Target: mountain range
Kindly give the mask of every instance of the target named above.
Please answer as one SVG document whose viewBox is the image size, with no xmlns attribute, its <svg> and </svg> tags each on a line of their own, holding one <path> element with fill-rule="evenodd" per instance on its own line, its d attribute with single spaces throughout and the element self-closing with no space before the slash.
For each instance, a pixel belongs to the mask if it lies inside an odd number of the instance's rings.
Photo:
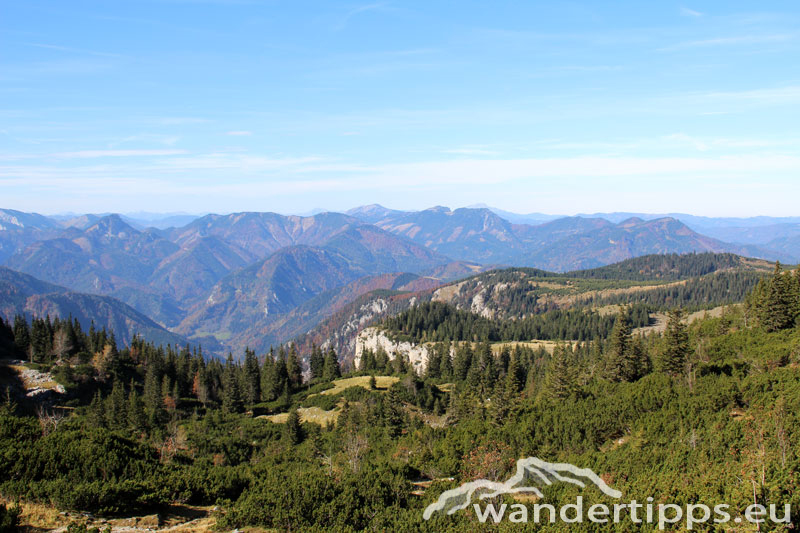
<svg viewBox="0 0 800 533">
<path fill-rule="evenodd" d="M 559 272 L 597 267 L 648 254 L 703 252 L 724 252 L 792 263 L 800 256 L 800 220 L 763 219 L 760 226 L 745 218 L 712 223 L 715 219 L 702 219 L 712 234 L 725 236 L 726 240 L 702 233 L 674 217 L 636 216 L 622 217 L 581 216 L 556 218 L 539 214 L 517 215 L 485 207 L 451 209 L 439 206 L 420 211 L 399 211 L 372 204 L 341 213 L 326 212 L 305 216 L 250 212 L 194 217 L 182 215 L 151 219 L 160 227 L 145 227 L 117 214 L 52 218 L 8 209 L 0 209 L 0 264 L 59 287 L 49 292 L 101 296 L 140 315 L 176 339 L 202 342 L 206 349 L 241 351 L 246 346 L 261 348 L 301 336 L 371 291 L 415 291 L 502 266 L 541 268 Z M 0 307 L 6 315 L 12 310 L 38 313 L 46 307 L 26 304 Z M 184 225 L 166 228 L 167 219 Z"/>
</svg>

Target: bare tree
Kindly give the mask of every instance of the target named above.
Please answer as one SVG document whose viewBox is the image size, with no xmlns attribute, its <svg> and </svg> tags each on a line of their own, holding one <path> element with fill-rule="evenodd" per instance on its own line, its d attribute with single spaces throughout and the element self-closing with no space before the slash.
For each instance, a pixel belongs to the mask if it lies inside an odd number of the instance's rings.
<svg viewBox="0 0 800 533">
<path fill-rule="evenodd" d="M 355 473 L 359 473 L 361 462 L 369 447 L 368 439 L 364 435 L 355 433 L 350 433 L 344 443 L 344 451 L 351 469 Z"/>
<path fill-rule="evenodd" d="M 36 407 L 36 413 L 39 421 L 43 437 L 57 430 L 60 423 L 65 419 L 65 415 L 61 412 L 48 409 L 41 404 Z"/>
<path fill-rule="evenodd" d="M 69 354 L 73 347 L 66 329 L 62 327 L 54 332 L 52 353 L 58 362 L 62 360 Z"/>
</svg>

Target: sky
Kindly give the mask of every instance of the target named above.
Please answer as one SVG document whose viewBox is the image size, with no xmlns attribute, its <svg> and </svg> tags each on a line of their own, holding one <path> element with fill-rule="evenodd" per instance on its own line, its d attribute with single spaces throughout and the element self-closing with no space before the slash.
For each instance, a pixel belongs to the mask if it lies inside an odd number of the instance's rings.
<svg viewBox="0 0 800 533">
<path fill-rule="evenodd" d="M 0 207 L 51 214 L 70 212 L 205 212 L 342 210 L 372 202 L 399 209 L 486 204 L 518 213 L 679 212 L 711 216 L 800 216 L 800 2 L 545 2 L 399 1 L 333 2 L 233 0 L 0 1 Z"/>
</svg>

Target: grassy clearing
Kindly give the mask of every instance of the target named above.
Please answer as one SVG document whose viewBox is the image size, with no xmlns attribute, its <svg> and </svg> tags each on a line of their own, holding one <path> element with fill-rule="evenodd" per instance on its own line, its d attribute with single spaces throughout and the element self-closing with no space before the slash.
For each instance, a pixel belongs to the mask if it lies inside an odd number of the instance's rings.
<svg viewBox="0 0 800 533">
<path fill-rule="evenodd" d="M 359 376 L 355 377 L 336 380 L 333 383 L 333 388 L 327 389 L 319 394 L 323 395 L 335 395 L 342 392 L 349 387 L 360 386 L 366 389 L 369 389 L 370 376 Z M 398 377 L 390 376 L 375 376 L 376 386 L 379 389 L 387 389 L 400 380 Z"/>
<path fill-rule="evenodd" d="M 336 408 L 329 411 L 325 411 L 315 406 L 308 408 L 298 407 L 298 413 L 302 423 L 308 422 L 317 424 L 323 426 L 337 422 L 341 409 L 341 405 Z M 286 423 L 288 417 L 288 413 L 281 413 L 274 415 L 264 415 L 257 417 L 268 420 L 274 423 Z"/>
<path fill-rule="evenodd" d="M 650 317 L 653 322 L 650 326 L 632 329 L 634 334 L 647 334 L 655 332 L 662 333 L 665 331 L 669 316 L 665 313 L 651 313 Z M 690 323 L 707 317 L 712 318 L 717 318 L 721 317 L 727 308 L 738 306 L 742 304 L 735 304 L 731 306 L 720 306 L 710 309 L 702 310 L 688 314 L 684 319 L 684 323 Z"/>
<path fill-rule="evenodd" d="M 517 341 L 501 342 L 492 344 L 492 350 L 495 355 L 498 355 L 506 345 L 511 351 L 517 346 L 521 346 L 528 347 L 533 349 L 544 348 L 548 353 L 552 353 L 555 347 L 559 344 L 573 344 L 579 341 L 561 341 L 539 340 L 533 340 L 529 341 Z"/>
</svg>

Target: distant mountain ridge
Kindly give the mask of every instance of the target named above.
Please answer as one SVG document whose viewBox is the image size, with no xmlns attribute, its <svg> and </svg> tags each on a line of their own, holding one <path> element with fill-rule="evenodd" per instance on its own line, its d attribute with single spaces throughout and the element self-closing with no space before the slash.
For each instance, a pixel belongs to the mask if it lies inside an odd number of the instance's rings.
<svg viewBox="0 0 800 533">
<path fill-rule="evenodd" d="M 98 329 L 104 327 L 116 333 L 118 342 L 127 343 L 137 334 L 149 341 L 160 344 L 184 345 L 188 342 L 186 338 L 165 329 L 129 306 L 113 298 L 69 291 L 65 288 L 39 280 L 34 277 L 0 266 L 0 315 L 11 321 L 15 315 L 42 317 L 47 316 L 65 318 L 71 316 L 79 321 L 83 329 L 88 331 L 92 321 Z"/>
<path fill-rule="evenodd" d="M 375 204 L 351 209 L 347 213 L 321 212 L 310 217 L 262 212 L 244 212 L 196 217 L 180 227 L 144 228 L 121 215 L 83 215 L 55 218 L 0 208 L 0 264 L 74 291 L 117 298 L 166 328 L 193 339 L 214 338 L 214 342 L 234 351 L 262 338 L 281 343 L 309 329 L 377 287 L 374 280 L 386 275 L 412 275 L 424 280 L 426 288 L 500 266 L 531 267 L 560 272 L 598 267 L 641 255 L 698 252 L 725 252 L 792 263 L 800 256 L 800 226 L 785 220 L 771 226 L 746 226 L 740 218 L 721 223 L 717 231 L 736 236 L 728 223 L 741 225 L 744 244 L 734 244 L 709 236 L 674 218 L 645 215 L 641 217 L 557 217 L 535 213 L 520 216 L 489 207 L 451 209 L 439 206 L 419 211 L 394 210 Z M 336 300 L 328 304 L 317 299 L 327 294 Z M 382 284 L 380 290 L 397 290 L 394 285 Z M 777 234 L 766 243 L 761 243 L 773 230 Z M 765 224 L 776 220 L 766 217 L 757 221 Z"/>
</svg>

